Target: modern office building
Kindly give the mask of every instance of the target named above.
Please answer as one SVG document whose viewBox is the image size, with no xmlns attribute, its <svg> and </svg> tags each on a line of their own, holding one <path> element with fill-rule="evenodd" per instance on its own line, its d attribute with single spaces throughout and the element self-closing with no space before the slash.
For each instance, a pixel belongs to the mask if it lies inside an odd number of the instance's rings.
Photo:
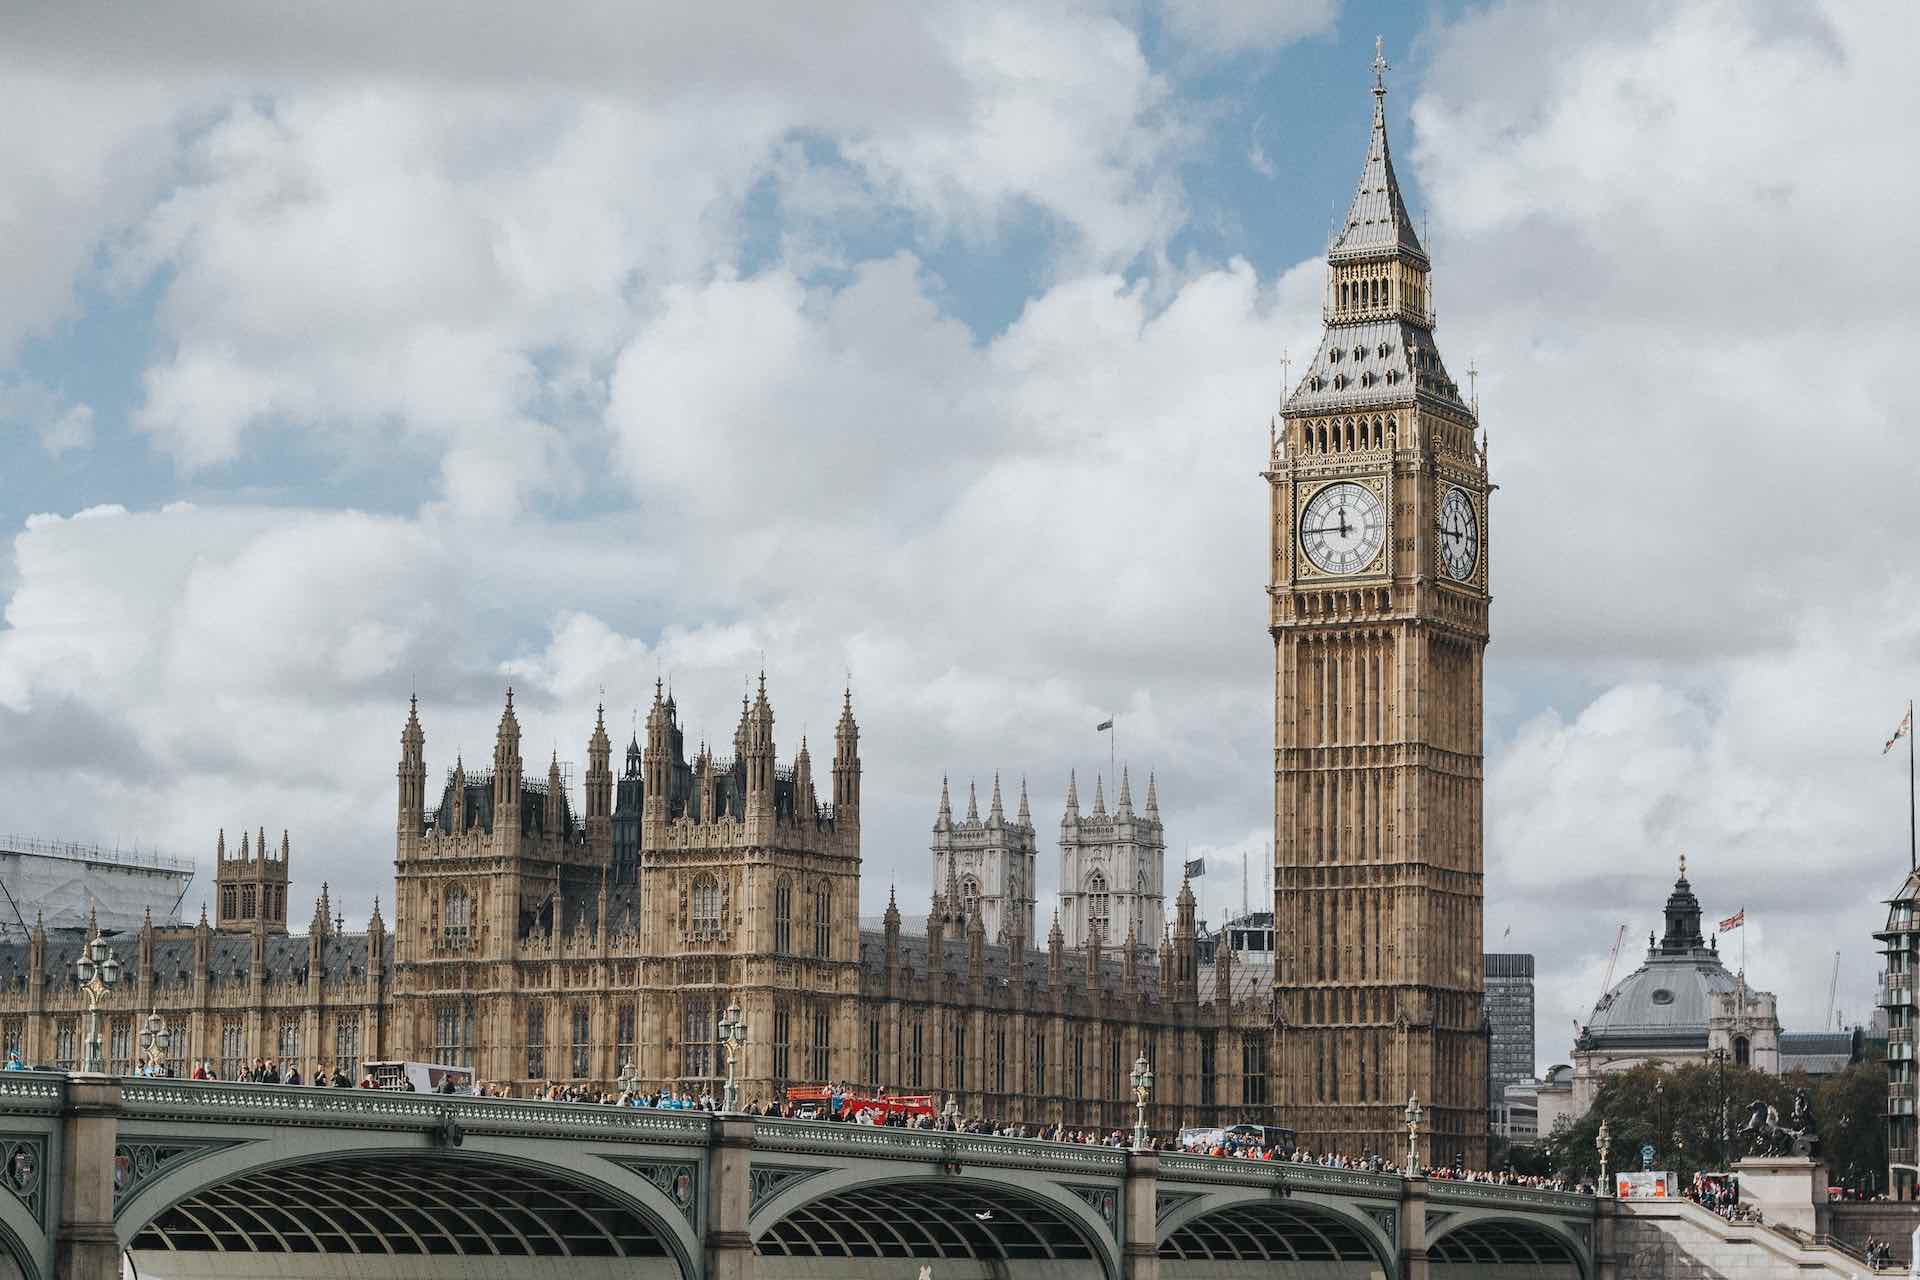
<svg viewBox="0 0 1920 1280">
<path fill-rule="evenodd" d="M 1489 1104 L 1491 1109 L 1501 1106 L 1507 1086 L 1533 1081 L 1535 1073 L 1535 959 L 1531 953 L 1489 953 L 1484 956 L 1486 979 L 1485 1008 L 1490 1028 L 1489 1067 Z"/>
<path fill-rule="evenodd" d="M 1920 1178 L 1920 1161 L 1916 1161 L 1916 1090 L 1920 1090 L 1920 1079 L 1914 1052 L 1914 1030 L 1920 1011 L 1914 992 L 1914 975 L 1920 956 L 1920 871 L 1911 872 L 1891 899 L 1885 928 L 1876 933 L 1886 964 L 1876 1002 L 1886 1015 L 1888 1090 L 1887 1115 L 1888 1193 L 1896 1199 L 1914 1199 Z"/>
</svg>

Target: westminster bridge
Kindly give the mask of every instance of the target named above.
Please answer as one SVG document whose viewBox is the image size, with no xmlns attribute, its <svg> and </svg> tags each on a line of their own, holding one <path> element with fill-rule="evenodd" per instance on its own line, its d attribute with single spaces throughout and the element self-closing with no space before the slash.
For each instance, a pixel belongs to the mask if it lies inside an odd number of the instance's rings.
<svg viewBox="0 0 1920 1280">
<path fill-rule="evenodd" d="M 0 1076 L 0 1274 L 49 1280 L 198 1277 L 354 1278 L 639 1277 L 666 1280 L 914 1280 L 926 1266 L 934 1280 L 1147 1280 L 1287 1276 L 1395 1280 L 1489 1277 L 1606 1280 L 1592 1260 L 1606 1220 L 1594 1198 L 1525 1188 L 964 1134 L 594 1105 L 12 1071 Z"/>
</svg>

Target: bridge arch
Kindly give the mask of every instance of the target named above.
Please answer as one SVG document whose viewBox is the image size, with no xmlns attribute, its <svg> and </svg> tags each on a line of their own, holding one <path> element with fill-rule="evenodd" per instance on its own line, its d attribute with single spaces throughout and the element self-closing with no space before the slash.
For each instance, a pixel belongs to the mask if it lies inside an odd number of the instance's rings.
<svg viewBox="0 0 1920 1280">
<path fill-rule="evenodd" d="M 1466 1280 L 1485 1276 L 1497 1280 L 1591 1280 L 1587 1243 L 1559 1220 L 1488 1212 L 1455 1212 L 1431 1230 L 1426 1244 L 1432 1280 Z"/>
<path fill-rule="evenodd" d="M 1157 1225 L 1162 1280 L 1220 1275 L 1219 1263 L 1258 1263 L 1260 1270 L 1249 1274 L 1272 1274 L 1273 1264 L 1300 1263 L 1314 1278 L 1350 1276 L 1362 1280 L 1378 1275 L 1392 1280 L 1399 1275 L 1398 1242 L 1387 1233 L 1397 1207 L 1384 1205 L 1368 1208 L 1341 1197 L 1306 1191 L 1280 1195 L 1271 1188 L 1241 1187 L 1220 1189 L 1197 1195 L 1163 1211 Z"/>
<path fill-rule="evenodd" d="M 968 1261 L 978 1264 L 978 1276 L 1020 1276 L 1023 1263 L 1037 1264 L 1035 1273 L 1055 1277 L 1081 1272 L 1092 1280 L 1116 1280 L 1120 1273 L 1114 1226 L 1122 1194 L 1117 1182 L 1071 1190 L 1048 1177 L 1016 1169 L 979 1167 L 952 1173 L 901 1176 L 865 1163 L 859 1166 L 805 1173 L 757 1205 L 748 1225 L 758 1259 L 756 1276 L 896 1276 L 903 1261 L 947 1262 L 940 1275 L 966 1275 L 953 1264 Z M 776 1259 L 796 1260 L 786 1269 Z"/>
<path fill-rule="evenodd" d="M 0 1280 L 42 1280 L 43 1273 L 35 1249 L 28 1243 L 45 1241 L 44 1230 L 22 1203 L 12 1195 L 0 1194 Z"/>
<path fill-rule="evenodd" d="M 303 1150 L 301 1142 L 270 1139 L 240 1142 L 156 1169 L 131 1187 L 115 1211 L 116 1234 L 143 1277 L 240 1275 L 259 1263 L 246 1255 L 277 1254 L 275 1275 L 299 1276 L 301 1255 L 312 1259 L 312 1274 L 355 1278 L 472 1277 L 476 1280 L 522 1275 L 532 1258 L 564 1259 L 574 1280 L 627 1277 L 637 1280 L 690 1280 L 699 1275 L 700 1250 L 690 1213 L 643 1174 L 608 1161 L 574 1161 L 566 1166 L 519 1151 L 511 1138 L 470 1138 L 459 1149 L 430 1145 L 417 1134 L 362 1133 L 350 1149 Z M 689 1207 L 698 1204 L 691 1178 L 685 1191 Z"/>
</svg>

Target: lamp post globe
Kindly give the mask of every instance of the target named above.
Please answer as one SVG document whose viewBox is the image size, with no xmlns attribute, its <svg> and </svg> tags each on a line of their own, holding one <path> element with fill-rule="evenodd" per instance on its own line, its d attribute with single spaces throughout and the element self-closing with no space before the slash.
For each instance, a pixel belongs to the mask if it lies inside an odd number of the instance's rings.
<svg viewBox="0 0 1920 1280">
<path fill-rule="evenodd" d="M 172 1037 L 158 1011 L 152 1011 L 145 1020 L 139 1039 L 140 1046 L 146 1058 L 144 1073 L 149 1076 L 159 1076 L 165 1074 L 165 1060 L 172 1043 Z"/>
<path fill-rule="evenodd" d="M 1132 1148 L 1136 1151 L 1147 1151 L 1150 1147 L 1145 1112 L 1151 1097 L 1154 1079 L 1148 1060 L 1143 1052 L 1136 1060 L 1129 1078 L 1134 1093 L 1136 1106 L 1136 1121 Z"/>
<path fill-rule="evenodd" d="M 121 965 L 102 933 L 96 935 L 83 949 L 75 964 L 75 976 L 88 1002 L 88 1032 L 82 1071 L 104 1074 L 105 1065 L 100 1036 L 99 1006 L 108 996 L 120 977 Z"/>
</svg>

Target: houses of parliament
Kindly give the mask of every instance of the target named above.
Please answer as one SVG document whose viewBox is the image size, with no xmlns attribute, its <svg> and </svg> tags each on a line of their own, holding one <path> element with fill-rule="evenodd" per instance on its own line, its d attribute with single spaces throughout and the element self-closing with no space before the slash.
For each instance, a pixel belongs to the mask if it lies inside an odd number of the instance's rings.
<svg viewBox="0 0 1920 1280">
<path fill-rule="evenodd" d="M 229 1079 L 257 1057 L 354 1069 L 374 1058 L 454 1062 L 522 1090 L 548 1080 L 720 1092 L 722 1010 L 737 1005 L 748 1032 L 737 1067 L 743 1099 L 768 1099 L 790 1084 L 831 1081 L 953 1096 L 968 1115 L 1113 1128 L 1132 1123 L 1128 1070 L 1144 1054 L 1158 1077 L 1149 1119 L 1156 1128 L 1248 1121 L 1291 1125 L 1307 1150 L 1393 1155 L 1406 1140 L 1400 1110 L 1416 1094 L 1432 1119 L 1422 1136 L 1425 1160 L 1484 1159 L 1487 1039 L 1481 1008 L 1481 655 L 1487 639 L 1487 470 L 1474 412 L 1446 371 L 1433 340 L 1429 264 L 1392 171 L 1381 78 L 1376 72 L 1368 153 L 1345 225 L 1330 248 L 1323 343 L 1274 421 L 1268 466 L 1269 630 L 1275 646 L 1272 976 L 1236 984 L 1234 948 L 1208 944 L 1189 883 L 1169 896 L 1155 780 L 1136 812 L 1131 778 L 1097 779 L 1088 813 L 1072 780 L 1062 820 L 1060 906 L 1038 931 L 1035 830 L 1024 783 L 1011 818 L 997 778 L 984 819 L 975 794 L 958 820 L 943 783 L 930 848 L 933 889 L 924 932 L 907 930 L 891 893 L 880 929 L 861 928 L 862 738 L 849 694 L 820 761 L 805 741 L 782 758 L 766 679 L 742 704 L 729 755 L 687 746 L 675 700 L 660 687 L 617 766 L 603 716 L 591 727 L 579 807 L 557 757 L 529 767 L 510 689 L 486 764 L 430 771 L 425 720 L 412 705 L 398 737 L 393 896 L 350 932 L 322 889 L 303 935 L 290 931 L 292 840 L 260 831 L 217 839 L 213 920 L 143 928 L 116 943 L 126 970 L 103 1023 L 110 1070 L 132 1070 L 139 1022 L 153 1009 L 170 1025 L 176 1070 L 205 1059 Z M 86 1009 L 72 976 L 81 933 L 35 927 L 28 942 L 0 946 L 0 1036 L 29 1063 L 75 1063 Z"/>
</svg>

